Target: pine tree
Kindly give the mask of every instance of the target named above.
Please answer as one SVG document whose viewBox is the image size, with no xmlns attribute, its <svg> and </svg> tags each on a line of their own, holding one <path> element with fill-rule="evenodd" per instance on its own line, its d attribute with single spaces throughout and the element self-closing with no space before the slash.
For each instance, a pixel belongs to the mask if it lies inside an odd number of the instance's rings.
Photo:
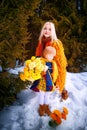
<svg viewBox="0 0 87 130">
<path fill-rule="evenodd" d="M 5 0 L 7 1 L 2 0 L 1 2 L 0 0 L 0 64 L 2 68 L 2 72 L 0 72 L 0 107 L 1 109 L 4 105 L 12 103 L 13 100 L 15 100 L 16 96 L 17 93 L 23 89 L 27 88 L 26 87 L 25 83 L 23 83 L 20 79 L 18 75 L 13 75 L 8 72 L 9 67 L 10 68 L 14 68 L 16 63 L 17 58 L 23 62 L 24 62 L 28 56 L 27 56 L 30 50 L 30 47 L 28 50 L 26 49 L 31 37 L 30 31 L 28 29 L 29 21 L 29 17 L 32 17 L 34 13 L 34 8 L 36 8 L 36 6 L 33 7 L 33 3 L 35 5 L 37 5 L 39 1 L 37 0 L 36 1 L 36 4 L 35 2 L 35 0 Z"/>
</svg>

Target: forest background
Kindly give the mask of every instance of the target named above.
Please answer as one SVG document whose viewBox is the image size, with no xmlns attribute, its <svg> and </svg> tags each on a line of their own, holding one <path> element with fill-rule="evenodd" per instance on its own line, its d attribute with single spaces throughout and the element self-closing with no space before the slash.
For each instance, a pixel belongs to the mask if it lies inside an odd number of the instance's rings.
<svg viewBox="0 0 87 130">
<path fill-rule="evenodd" d="M 0 0 L 0 69 L 1 67 L 0 76 L 0 109 L 1 109 L 5 106 L 11 104 L 17 97 L 17 93 L 26 88 L 26 83 L 20 80 L 19 76 L 10 74 L 9 71 L 10 68 L 14 68 L 24 64 L 25 60 L 30 58 L 33 55 L 35 55 L 35 52 L 38 41 L 39 34 L 42 26 L 46 21 L 50 21 L 54 22 L 55 25 L 58 38 L 62 41 L 64 47 L 66 58 L 67 56 L 68 64 L 67 71 L 76 73 L 79 72 L 83 72 L 87 71 L 87 0 Z"/>
</svg>

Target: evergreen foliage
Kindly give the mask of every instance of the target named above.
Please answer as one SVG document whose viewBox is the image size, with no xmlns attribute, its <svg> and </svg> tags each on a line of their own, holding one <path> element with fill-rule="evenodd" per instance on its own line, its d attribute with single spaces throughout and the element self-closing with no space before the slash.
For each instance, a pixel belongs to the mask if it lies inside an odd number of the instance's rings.
<svg viewBox="0 0 87 130">
<path fill-rule="evenodd" d="M 25 88 L 25 83 L 21 82 L 18 76 L 16 76 L 16 77 L 8 73 L 8 68 L 14 68 L 16 64 L 16 60 L 18 60 L 22 62 L 23 65 L 25 59 L 26 59 L 28 54 L 30 50 L 30 47 L 29 49 L 25 49 L 27 48 L 27 44 L 29 44 L 29 41 L 31 37 L 31 34 L 29 30 L 28 31 L 29 17 L 32 17 L 34 13 L 32 13 L 36 7 L 38 3 L 38 0 L 34 1 L 36 0 L 3 0 L 1 1 L 0 2 L 0 65 L 2 68 L 2 72 L 0 72 L 0 107 L 1 109 L 4 105 L 12 103 L 12 101 L 16 99 L 16 94 L 21 90 Z"/>
<path fill-rule="evenodd" d="M 6 4 L 4 1 L 3 6 L 1 3 L 0 15 L 1 19 L 0 20 L 0 47 L 1 45 L 0 50 L 0 58 L 1 62 L 0 63 L 3 69 L 3 70 L 7 67 L 14 67 L 15 65 L 16 59 L 20 59 L 24 60 L 25 56 L 26 58 L 26 54 L 25 47 L 26 45 L 29 41 L 30 35 L 28 31 L 27 32 L 28 18 L 28 11 L 27 14 L 25 9 L 22 4 L 20 7 L 16 7 L 18 6 L 16 2 L 15 1 L 11 2 L 13 1 L 6 1 Z"/>
<path fill-rule="evenodd" d="M 9 72 L 4 72 L 0 73 L 0 82 L 1 80 L 0 85 L 0 109 L 2 109 L 4 105 L 5 106 L 9 105 L 14 102 L 17 97 L 16 98 L 17 93 L 24 89 L 26 89 L 26 86 L 31 84 L 29 83 L 31 82 L 26 83 L 28 82 L 23 82 L 19 77 L 18 75 L 7 73 Z"/>
</svg>

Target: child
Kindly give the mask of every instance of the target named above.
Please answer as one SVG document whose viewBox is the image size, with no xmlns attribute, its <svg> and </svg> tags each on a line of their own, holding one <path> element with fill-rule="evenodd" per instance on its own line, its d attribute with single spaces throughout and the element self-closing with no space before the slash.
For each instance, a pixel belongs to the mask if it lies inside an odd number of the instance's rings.
<svg viewBox="0 0 87 130">
<path fill-rule="evenodd" d="M 34 82 L 34 83 L 31 87 L 31 89 L 36 90 L 36 88 L 39 92 L 39 115 L 42 116 L 45 114 L 50 115 L 51 111 L 50 113 L 49 104 L 49 98 L 50 92 L 51 92 L 53 91 L 55 87 L 54 88 L 54 83 L 56 82 L 58 74 L 58 70 L 57 65 L 55 61 L 53 60 L 54 56 L 55 58 L 56 52 L 55 48 L 54 48 L 50 46 L 49 46 L 45 48 L 43 52 L 43 57 L 41 57 L 41 59 L 46 66 L 43 73 L 42 74 L 42 78 L 39 80 Z"/>
<path fill-rule="evenodd" d="M 46 46 L 53 46 L 56 50 L 56 54 L 54 60 L 56 61 L 58 68 L 59 73 L 56 81 L 56 86 L 59 90 L 62 95 L 63 88 L 64 89 L 65 89 L 65 85 L 66 73 L 66 69 L 67 63 L 66 58 L 64 52 L 63 44 L 62 43 L 57 37 L 54 24 L 51 22 L 46 22 L 43 26 L 40 34 L 39 39 L 38 45 L 36 49 L 36 56 L 42 56 L 43 52 L 43 50 L 44 50 Z"/>
</svg>

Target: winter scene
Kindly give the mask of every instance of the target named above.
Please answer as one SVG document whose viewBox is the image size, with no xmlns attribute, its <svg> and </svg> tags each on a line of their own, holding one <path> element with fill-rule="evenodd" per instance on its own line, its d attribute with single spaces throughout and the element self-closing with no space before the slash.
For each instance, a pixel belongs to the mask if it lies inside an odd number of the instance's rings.
<svg viewBox="0 0 87 130">
<path fill-rule="evenodd" d="M 65 86 L 69 93 L 69 98 L 68 96 L 67 100 L 60 101 L 60 97 L 59 93 L 55 91 L 50 94 L 50 108 L 52 112 L 55 109 L 62 110 L 63 107 L 66 107 L 68 110 L 68 114 L 66 120 L 62 120 L 62 123 L 54 128 L 50 126 L 49 127 L 49 122 L 51 119 L 48 115 L 40 117 L 38 113 L 38 93 L 35 92 L 27 88 L 19 93 L 18 94 L 18 100 L 16 100 L 13 104 L 13 105 L 6 107 L 1 111 L 0 112 L 0 130 L 87 130 L 87 97 L 86 99 L 87 91 L 87 72 L 79 73 L 71 73 L 67 72 L 66 84 Z M 19 74 L 17 73 L 23 69 L 24 68 L 15 68 L 14 70 L 12 69 L 11 68 L 10 73 L 12 73 Z"/>
<path fill-rule="evenodd" d="M 0 0 L 0 130 L 87 130 L 87 0 Z"/>
</svg>

